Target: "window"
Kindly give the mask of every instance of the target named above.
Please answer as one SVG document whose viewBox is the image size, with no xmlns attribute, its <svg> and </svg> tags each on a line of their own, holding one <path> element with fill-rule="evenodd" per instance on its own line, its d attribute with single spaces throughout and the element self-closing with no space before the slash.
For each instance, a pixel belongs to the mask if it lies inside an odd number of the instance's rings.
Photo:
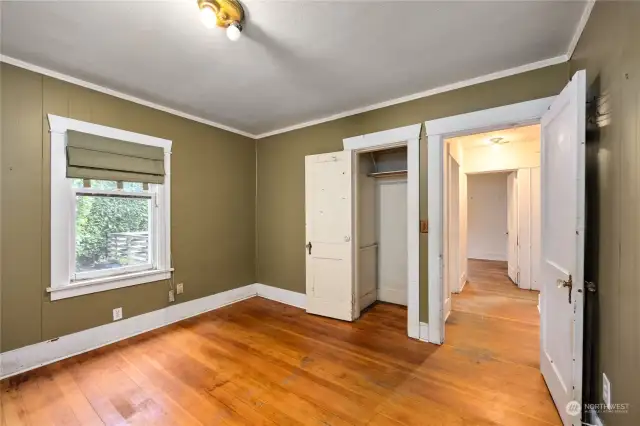
<svg viewBox="0 0 640 426">
<path fill-rule="evenodd" d="M 171 275 L 169 225 L 170 141 L 79 121 L 50 115 L 51 137 L 51 285 L 48 289 L 53 300 L 138 284 L 169 279 Z"/>
<path fill-rule="evenodd" d="M 157 264 L 154 233 L 155 215 L 157 209 L 154 185 L 145 185 L 141 183 L 122 182 L 120 189 L 116 181 L 70 179 L 73 188 L 74 216 L 72 247 L 74 266 L 71 281 L 80 281 L 97 277 L 118 275 L 133 272 L 155 269 Z"/>
</svg>

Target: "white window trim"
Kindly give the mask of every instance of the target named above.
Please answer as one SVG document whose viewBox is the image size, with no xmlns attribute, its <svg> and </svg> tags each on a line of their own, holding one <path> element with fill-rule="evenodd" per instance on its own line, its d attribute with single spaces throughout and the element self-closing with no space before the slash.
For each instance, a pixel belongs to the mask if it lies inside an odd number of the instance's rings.
<svg viewBox="0 0 640 426">
<path fill-rule="evenodd" d="M 172 141 L 95 124 L 48 114 L 51 138 L 51 284 L 47 289 L 51 296 L 51 300 L 55 300 L 151 282 L 171 279 L 170 228 L 170 188 L 171 180 L 170 165 Z M 72 199 L 74 192 L 66 175 L 66 150 L 68 130 L 72 130 L 149 146 L 161 147 L 164 151 L 165 180 L 163 185 L 159 185 L 155 196 L 159 209 L 156 217 L 157 235 L 157 265 L 156 269 L 71 282 L 73 267 L 72 251 L 67 249 L 75 242 L 73 220 Z"/>
</svg>

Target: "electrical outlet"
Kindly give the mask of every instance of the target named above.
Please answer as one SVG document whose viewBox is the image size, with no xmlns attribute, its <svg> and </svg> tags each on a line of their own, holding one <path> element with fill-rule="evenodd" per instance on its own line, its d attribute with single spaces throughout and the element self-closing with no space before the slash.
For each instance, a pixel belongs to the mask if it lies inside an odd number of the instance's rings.
<svg viewBox="0 0 640 426">
<path fill-rule="evenodd" d="M 176 293 L 178 294 L 182 294 L 184 291 L 184 284 L 182 283 L 178 283 L 176 286 Z"/>
<path fill-rule="evenodd" d="M 603 386 L 602 395 L 604 404 L 606 404 L 607 408 L 611 408 L 611 385 L 609 380 L 605 373 L 603 373 Z"/>
<path fill-rule="evenodd" d="M 123 314 L 122 309 L 122 307 L 117 308 L 113 309 L 113 321 L 116 321 L 122 319 Z"/>
<path fill-rule="evenodd" d="M 169 290 L 169 301 L 170 303 L 175 301 L 175 296 L 173 288 L 172 290 Z"/>
</svg>

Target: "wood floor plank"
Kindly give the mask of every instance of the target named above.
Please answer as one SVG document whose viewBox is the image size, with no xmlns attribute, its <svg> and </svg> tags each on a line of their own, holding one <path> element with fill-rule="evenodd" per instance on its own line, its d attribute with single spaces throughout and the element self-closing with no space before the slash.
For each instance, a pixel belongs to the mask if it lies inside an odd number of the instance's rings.
<svg viewBox="0 0 640 426">
<path fill-rule="evenodd" d="M 536 292 L 520 290 L 507 279 L 504 262 L 469 261 L 469 282 L 461 294 L 453 295 L 453 310 L 447 323 L 445 345 L 438 346 L 409 339 L 406 335 L 406 308 L 385 303 L 373 304 L 354 324 L 306 314 L 303 310 L 260 298 L 252 298 L 1 382 L 2 426 L 75 425 L 261 425 L 376 426 L 449 425 L 558 425 L 560 420 L 539 371 L 539 322 Z"/>
</svg>

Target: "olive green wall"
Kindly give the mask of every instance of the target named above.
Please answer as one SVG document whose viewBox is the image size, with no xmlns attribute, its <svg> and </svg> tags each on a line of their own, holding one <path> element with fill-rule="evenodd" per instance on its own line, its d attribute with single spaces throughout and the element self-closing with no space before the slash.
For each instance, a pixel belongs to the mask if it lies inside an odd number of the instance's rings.
<svg viewBox="0 0 640 426">
<path fill-rule="evenodd" d="M 586 69 L 591 95 L 599 96 L 604 105 L 598 108 L 600 127 L 587 132 L 587 247 L 585 278 L 596 282 L 598 286 L 597 294 L 587 294 L 587 313 L 585 335 L 585 372 L 586 402 L 602 403 L 602 372 L 606 373 L 611 382 L 613 403 L 630 403 L 630 414 L 600 414 L 605 425 L 640 425 L 640 376 L 638 369 L 640 354 L 640 222 L 640 2 L 605 2 L 597 1 L 570 63 L 572 70 Z"/>
<path fill-rule="evenodd" d="M 122 306 L 125 318 L 166 307 L 168 303 L 168 282 L 157 282 L 51 302 L 45 289 L 50 283 L 49 217 L 49 138 L 46 114 L 50 113 L 172 140 L 172 205 L 171 212 L 172 250 L 176 282 L 185 282 L 185 294 L 177 296 L 177 303 L 206 296 L 255 282 L 255 141 L 250 139 L 8 65 L 2 63 L 2 141 L 1 188 L 2 277 L 2 351 L 9 350 L 111 322 L 113 308 Z"/>
<path fill-rule="evenodd" d="M 567 82 L 569 74 L 568 64 L 561 64 L 396 105 L 277 135 L 259 140 L 257 144 L 258 165 L 257 180 L 257 255 L 258 259 L 257 280 L 261 283 L 305 293 L 304 156 L 342 150 L 343 138 L 419 123 L 428 120 L 510 104 L 558 94 Z M 427 234 L 421 234 L 420 303 L 420 316 L 422 321 L 427 321 Z M 421 143 L 420 198 L 421 219 L 426 219 L 426 143 L 423 139 Z"/>
</svg>

